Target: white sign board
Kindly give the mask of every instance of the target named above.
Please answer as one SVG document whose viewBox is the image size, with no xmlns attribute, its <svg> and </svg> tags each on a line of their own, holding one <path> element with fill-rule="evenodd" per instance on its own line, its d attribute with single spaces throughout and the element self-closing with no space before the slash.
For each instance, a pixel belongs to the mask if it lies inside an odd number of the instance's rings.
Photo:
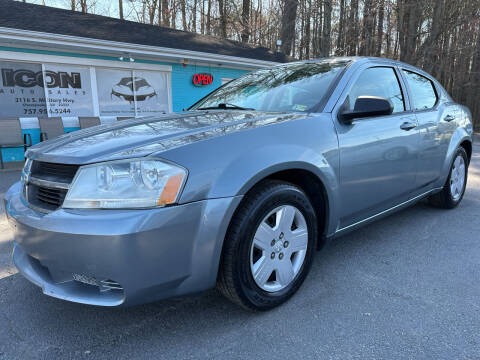
<svg viewBox="0 0 480 360">
<path fill-rule="evenodd" d="M 49 116 L 92 116 L 94 113 L 92 102 L 92 88 L 90 76 L 90 71 L 88 67 L 81 67 L 73 65 L 55 65 L 49 64 L 45 66 L 45 82 Z"/>
<path fill-rule="evenodd" d="M 140 71 L 134 70 L 136 104 L 137 116 L 160 114 L 169 112 L 168 99 L 168 82 L 167 74 L 162 72 L 144 71 Z"/>
<path fill-rule="evenodd" d="M 47 117 L 47 112 L 43 82 L 42 66 L 39 64 L 35 64 L 8 62 L 0 62 L 0 72 L 1 76 L 0 83 L 0 100 L 1 116 L 6 117 L 10 116 L 15 117 Z"/>
<path fill-rule="evenodd" d="M 131 116 L 135 116 L 134 91 L 132 77 L 132 72 L 129 70 L 105 69 L 96 68 L 96 72 L 98 93 L 98 98 L 100 115 L 106 116 L 110 115 Z"/>
<path fill-rule="evenodd" d="M 170 108 L 170 78 L 168 73 L 164 71 L 121 69 L 49 63 L 43 64 L 8 61 L 0 61 L 0 117 L 63 117 L 92 116 L 96 115 L 105 116 L 141 116 L 168 113 Z"/>
</svg>

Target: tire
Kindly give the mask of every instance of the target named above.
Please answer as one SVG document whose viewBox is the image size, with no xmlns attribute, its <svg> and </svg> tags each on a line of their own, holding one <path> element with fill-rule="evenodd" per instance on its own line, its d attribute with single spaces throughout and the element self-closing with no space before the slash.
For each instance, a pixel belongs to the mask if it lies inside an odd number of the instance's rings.
<svg viewBox="0 0 480 360">
<path fill-rule="evenodd" d="M 436 207 L 446 209 L 453 209 L 460 203 L 463 198 L 467 182 L 468 168 L 469 163 L 467 154 L 464 148 L 460 146 L 455 154 L 450 170 L 450 172 L 442 191 L 429 197 L 430 204 Z M 463 181 L 460 185 L 457 181 L 463 177 Z M 456 183 L 456 186 L 451 185 Z"/>
<path fill-rule="evenodd" d="M 247 309 L 263 311 L 271 309 L 287 301 L 299 288 L 309 272 L 318 235 L 317 220 L 314 208 L 306 194 L 298 187 L 289 183 L 273 180 L 268 180 L 259 184 L 246 195 L 235 214 L 228 230 L 224 245 L 217 283 L 217 287 L 224 296 L 233 302 Z"/>
</svg>

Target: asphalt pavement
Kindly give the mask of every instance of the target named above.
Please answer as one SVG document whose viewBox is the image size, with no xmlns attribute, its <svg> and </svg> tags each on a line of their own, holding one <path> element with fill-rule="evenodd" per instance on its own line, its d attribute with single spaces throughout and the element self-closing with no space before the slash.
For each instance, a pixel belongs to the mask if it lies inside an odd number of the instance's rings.
<svg viewBox="0 0 480 360">
<path fill-rule="evenodd" d="M 74 304 L 43 295 L 39 288 L 25 280 L 15 269 L 10 258 L 12 240 L 3 212 L 0 208 L 0 359 L 60 359 L 76 358 L 99 359 L 329 359 L 480 359 L 480 145 L 475 145 L 465 198 L 457 209 L 449 211 L 432 208 L 423 202 L 338 239 L 316 254 L 311 273 L 298 293 L 284 305 L 267 313 L 249 313 L 230 303 L 213 290 L 193 296 L 173 299 L 131 308 L 111 309 Z M 0 198 L 9 186 L 19 178 L 19 172 L 0 172 Z"/>
</svg>

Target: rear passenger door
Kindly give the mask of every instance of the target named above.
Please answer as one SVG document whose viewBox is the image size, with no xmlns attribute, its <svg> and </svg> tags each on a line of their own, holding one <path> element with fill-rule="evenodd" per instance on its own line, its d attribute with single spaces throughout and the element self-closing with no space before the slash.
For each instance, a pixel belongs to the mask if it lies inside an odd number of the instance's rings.
<svg viewBox="0 0 480 360">
<path fill-rule="evenodd" d="M 356 72 L 342 94 L 333 113 L 335 117 L 341 106 L 351 111 L 358 96 L 376 96 L 390 99 L 394 106 L 393 115 L 355 119 L 349 124 L 336 120 L 340 154 L 340 183 L 341 211 L 340 228 L 346 227 L 394 206 L 408 199 L 414 188 L 417 165 L 418 142 L 419 140 L 415 115 L 410 109 L 397 68 L 383 65 L 364 68 Z"/>
<path fill-rule="evenodd" d="M 411 105 L 415 113 L 418 124 L 418 129 L 420 137 L 416 185 L 420 192 L 439 179 L 451 137 L 455 128 L 455 118 L 457 115 L 457 108 L 456 104 L 440 101 L 440 89 L 436 88 L 433 81 L 425 76 L 410 70 L 402 69 L 402 74 L 408 87 L 409 97 L 411 100 Z"/>
</svg>

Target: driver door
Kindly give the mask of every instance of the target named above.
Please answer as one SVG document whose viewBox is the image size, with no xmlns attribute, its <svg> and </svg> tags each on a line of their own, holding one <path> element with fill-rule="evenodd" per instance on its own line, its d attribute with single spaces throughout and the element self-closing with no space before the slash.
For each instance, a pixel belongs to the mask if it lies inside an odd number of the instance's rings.
<svg viewBox="0 0 480 360">
<path fill-rule="evenodd" d="M 375 215 L 407 200 L 415 187 L 416 168 L 419 145 L 419 135 L 417 129 L 417 121 L 415 115 L 411 112 L 395 67 L 378 66 L 362 69 L 356 79 L 347 86 L 346 94 L 340 103 L 349 110 L 353 110 L 356 99 L 360 96 L 376 96 L 390 99 L 394 107 L 393 114 L 386 116 L 367 117 L 355 119 L 350 123 L 336 121 L 340 153 L 340 194 L 341 200 L 340 229 Z"/>
</svg>

